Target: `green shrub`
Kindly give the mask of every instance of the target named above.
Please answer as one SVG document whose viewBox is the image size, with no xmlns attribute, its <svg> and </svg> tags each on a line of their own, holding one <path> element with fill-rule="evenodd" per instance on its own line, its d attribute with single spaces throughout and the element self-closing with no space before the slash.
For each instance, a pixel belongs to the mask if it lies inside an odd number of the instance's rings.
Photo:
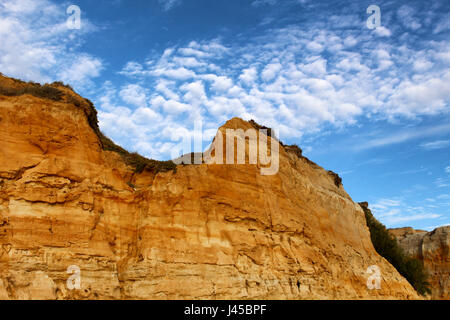
<svg viewBox="0 0 450 320">
<path fill-rule="evenodd" d="M 376 251 L 393 265 L 397 270 L 415 289 L 421 295 L 429 294 L 431 292 L 427 278 L 428 277 L 420 260 L 407 256 L 399 245 L 394 237 L 390 235 L 386 227 L 375 218 L 368 207 L 367 202 L 358 203 L 364 211 L 367 225 L 370 231 L 371 240 Z"/>
<path fill-rule="evenodd" d="M 30 83 L 23 87 L 17 87 L 13 88 L 0 86 L 0 94 L 8 96 L 18 96 L 28 94 L 41 98 L 48 99 L 56 101 L 61 101 L 63 96 L 62 91 L 47 84 L 43 85 L 38 84 L 34 83 Z"/>
</svg>

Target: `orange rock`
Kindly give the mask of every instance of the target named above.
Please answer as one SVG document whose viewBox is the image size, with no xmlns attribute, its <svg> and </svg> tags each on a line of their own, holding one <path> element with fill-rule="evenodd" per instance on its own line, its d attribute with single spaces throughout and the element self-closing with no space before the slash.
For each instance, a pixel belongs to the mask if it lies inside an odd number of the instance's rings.
<svg viewBox="0 0 450 320">
<path fill-rule="evenodd" d="M 62 102 L 26 95 L 0 97 L 0 298 L 21 299 L 373 299 L 419 299 L 418 295 L 407 281 L 383 258 L 374 250 L 362 210 L 328 172 L 295 152 L 280 146 L 279 170 L 277 175 L 260 175 L 260 164 L 223 164 L 179 165 L 176 171 L 136 174 L 116 153 L 103 151 L 100 140 L 88 119 L 92 114 L 76 94 L 63 87 L 58 87 L 65 93 Z M 368 290 L 366 268 L 376 264 L 381 269 L 381 289 Z M 80 267 L 81 288 L 72 290 L 67 287 L 68 267 L 73 265 Z M 221 128 L 250 128 L 249 123 L 235 117 Z M 15 85 L 11 79 L 0 77 L 0 85 Z"/>
</svg>

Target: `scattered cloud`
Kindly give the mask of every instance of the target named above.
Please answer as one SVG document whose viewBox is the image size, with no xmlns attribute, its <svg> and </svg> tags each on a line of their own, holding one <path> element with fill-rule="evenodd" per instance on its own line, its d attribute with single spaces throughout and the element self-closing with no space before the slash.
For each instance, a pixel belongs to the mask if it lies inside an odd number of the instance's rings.
<svg viewBox="0 0 450 320">
<path fill-rule="evenodd" d="M 429 206 L 415 206 L 410 204 L 406 204 L 402 199 L 381 199 L 370 206 L 376 218 L 389 227 L 394 227 L 399 225 L 404 226 L 405 224 L 423 220 L 435 220 L 441 218 L 442 214 L 433 213 L 429 211 Z"/>
<path fill-rule="evenodd" d="M 181 5 L 182 1 L 180 0 L 158 0 L 163 10 L 164 11 L 168 11 L 177 6 Z"/>
<path fill-rule="evenodd" d="M 391 32 L 389 29 L 383 26 L 378 26 L 380 27 L 375 28 L 374 33 L 379 36 L 382 37 L 390 37 L 392 33 Z"/>
<path fill-rule="evenodd" d="M 430 170 L 426 168 L 421 167 L 423 168 L 408 170 L 407 170 L 392 172 L 388 172 L 382 175 L 384 177 L 395 175 L 409 175 L 419 173 L 427 172 Z"/>
<path fill-rule="evenodd" d="M 252 6 L 259 7 L 259 6 L 268 5 L 273 5 L 277 4 L 277 0 L 256 0 L 252 2 Z"/>
<path fill-rule="evenodd" d="M 442 43 L 429 44 L 428 55 L 423 51 L 405 47 L 399 48 L 393 44 L 364 41 L 361 34 L 350 34 L 346 31 L 310 28 L 306 30 L 293 26 L 273 30 L 246 43 L 226 43 L 217 39 L 199 42 L 193 41 L 184 46 L 167 47 L 159 58 L 128 62 L 119 73 L 131 78 L 153 80 L 159 82 L 152 92 L 151 101 L 161 107 L 179 114 L 187 110 L 186 104 L 194 105 L 197 114 L 203 115 L 209 122 L 219 124 L 229 117 L 237 116 L 258 121 L 279 129 L 281 138 L 299 138 L 305 135 L 319 132 L 325 124 L 339 127 L 356 124 L 360 117 L 373 117 L 390 121 L 398 117 L 415 117 L 449 112 L 447 107 L 450 96 L 450 92 L 446 83 L 450 81 L 450 69 L 437 68 L 435 57 L 447 49 Z M 375 139 L 357 147 L 364 149 L 405 142 L 414 139 L 450 132 L 450 126 L 442 125 L 437 127 L 399 132 L 391 136 Z M 365 50 L 372 53 L 370 58 L 360 53 Z M 161 80 L 171 83 L 170 89 L 162 84 Z M 331 50 L 335 53 L 331 56 L 322 54 Z M 411 71 L 418 73 L 411 76 Z"/>
<path fill-rule="evenodd" d="M 357 165 L 357 166 L 374 165 L 379 165 L 387 163 L 387 162 L 391 160 L 384 158 L 374 158 L 362 162 L 358 164 Z"/>
<path fill-rule="evenodd" d="M 397 14 L 399 18 L 405 27 L 412 30 L 416 30 L 420 28 L 422 26 L 418 19 L 416 18 L 415 14 L 415 10 L 411 7 L 407 5 L 403 5 L 398 9 Z"/>
<path fill-rule="evenodd" d="M 74 85 L 82 86 L 92 84 L 91 79 L 94 78 L 99 77 L 101 72 L 103 68 L 103 64 L 100 59 L 86 54 L 79 54 L 69 66 L 65 69 L 61 70 L 57 77 L 61 80 L 67 83 Z"/>
<path fill-rule="evenodd" d="M 436 140 L 438 141 L 434 141 L 420 144 L 421 147 L 428 150 L 433 150 L 446 148 L 450 146 L 450 140 Z"/>
<path fill-rule="evenodd" d="M 361 150 L 366 149 L 377 147 L 381 147 L 405 142 L 411 140 L 435 135 L 440 134 L 445 134 L 450 132 L 450 125 L 445 124 L 436 126 L 423 128 L 419 131 L 412 128 L 407 130 L 401 131 L 386 137 L 378 138 L 369 141 L 362 145 L 358 145 L 357 149 Z M 426 146 L 422 145 L 421 146 L 426 148 Z M 436 146 L 439 144 L 435 144 Z M 430 145 L 433 146 L 433 144 Z"/>
<path fill-rule="evenodd" d="M 142 108 L 147 106 L 147 96 L 144 88 L 139 85 L 135 84 L 131 84 L 126 86 L 125 86 L 121 89 L 120 94 L 120 96 L 124 102 L 125 102 L 138 107 L 142 107 Z"/>
<path fill-rule="evenodd" d="M 66 7 L 62 4 L 56 4 L 47 0 L 18 0 L 6 2 L 0 1 L 0 62 L 0 71 L 9 76 L 40 82 L 49 82 L 59 80 L 70 82 L 73 86 L 84 87 L 91 85 L 91 79 L 99 76 L 104 64 L 101 59 L 80 50 L 83 40 L 83 36 L 96 30 L 96 28 L 85 16 L 82 21 L 82 26 L 80 30 L 71 30 L 67 28 L 66 22 L 67 18 Z"/>
<path fill-rule="evenodd" d="M 426 220 L 439 218 L 442 216 L 438 214 L 427 213 L 423 214 L 415 214 L 402 216 L 398 216 L 386 217 L 384 220 L 386 224 L 393 225 L 403 224 L 419 220 Z"/>
</svg>

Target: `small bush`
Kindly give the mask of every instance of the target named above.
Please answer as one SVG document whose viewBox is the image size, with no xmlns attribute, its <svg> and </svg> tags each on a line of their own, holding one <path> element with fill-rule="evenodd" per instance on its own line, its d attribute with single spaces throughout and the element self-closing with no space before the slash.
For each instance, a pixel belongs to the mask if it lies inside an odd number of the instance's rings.
<svg viewBox="0 0 450 320">
<path fill-rule="evenodd" d="M 368 202 L 359 203 L 365 214 L 367 225 L 369 229 L 372 242 L 376 251 L 393 265 L 402 276 L 406 278 L 408 282 L 412 285 L 419 294 L 423 295 L 428 294 L 431 292 L 427 278 L 428 277 L 420 260 L 407 256 L 399 245 L 394 237 L 390 235 L 386 227 L 375 218 L 368 207 Z"/>
<path fill-rule="evenodd" d="M 48 99 L 56 101 L 61 101 L 63 96 L 62 91 L 47 84 L 41 86 L 41 84 L 31 83 L 23 87 L 17 87 L 13 88 L 0 86 L 0 94 L 7 96 L 18 96 L 28 94 L 41 98 Z"/>
</svg>

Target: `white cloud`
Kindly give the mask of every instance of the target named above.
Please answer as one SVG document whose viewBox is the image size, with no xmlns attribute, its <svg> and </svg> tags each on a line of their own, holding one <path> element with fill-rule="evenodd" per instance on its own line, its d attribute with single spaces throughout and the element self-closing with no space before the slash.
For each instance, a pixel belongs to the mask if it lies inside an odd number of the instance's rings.
<svg viewBox="0 0 450 320">
<path fill-rule="evenodd" d="M 204 62 L 200 62 L 194 57 L 174 57 L 173 61 L 178 65 L 182 67 L 188 67 L 193 68 L 205 66 L 207 64 Z"/>
<path fill-rule="evenodd" d="M 267 65 L 261 74 L 261 78 L 265 81 L 269 81 L 275 78 L 279 72 L 282 68 L 281 64 L 279 63 L 273 63 L 268 65 Z"/>
<path fill-rule="evenodd" d="M 433 63 L 427 60 L 422 58 L 415 61 L 414 62 L 413 67 L 415 71 L 422 72 L 429 70 L 433 65 Z"/>
<path fill-rule="evenodd" d="M 299 65 L 299 69 L 304 72 L 314 76 L 322 76 L 326 74 L 326 68 L 327 62 L 326 60 L 322 58 L 318 58 L 318 59 L 310 63 L 306 64 L 301 64 Z"/>
<path fill-rule="evenodd" d="M 315 41 L 310 41 L 306 46 L 309 50 L 316 53 L 320 53 L 324 49 L 323 45 Z"/>
<path fill-rule="evenodd" d="M 120 93 L 120 97 L 126 102 L 132 105 L 134 105 L 143 108 L 147 106 L 147 96 L 145 92 L 145 89 L 139 85 L 134 84 L 130 84 L 130 85 L 125 86 L 121 89 Z"/>
<path fill-rule="evenodd" d="M 62 80 L 73 85 L 83 86 L 89 83 L 91 79 L 100 76 L 100 73 L 103 68 L 102 62 L 100 59 L 84 54 L 82 54 L 76 58 L 74 62 L 69 66 L 61 71 L 57 77 Z"/>
<path fill-rule="evenodd" d="M 393 112 L 407 115 L 420 114 L 434 114 L 448 109 L 448 105 L 450 100 L 450 86 L 447 84 L 450 83 L 450 69 L 443 70 L 440 76 L 432 76 L 427 78 L 419 76 L 416 81 L 406 80 L 399 84 L 395 92 L 391 97 L 391 104 L 394 108 Z"/>
<path fill-rule="evenodd" d="M 210 54 L 197 49 L 191 48 L 192 47 L 187 47 L 185 48 L 181 48 L 177 51 L 181 54 L 187 56 L 194 56 L 198 58 L 204 58 L 210 56 Z"/>
<path fill-rule="evenodd" d="M 422 26 L 418 19 L 415 18 L 415 12 L 413 8 L 407 5 L 403 5 L 398 9 L 397 14 L 399 18 L 402 22 L 405 27 L 414 30 L 420 29 L 418 28 L 422 27 Z"/>
<path fill-rule="evenodd" d="M 168 11 L 173 8 L 180 5 L 183 2 L 180 0 L 159 0 L 159 2 L 162 7 L 163 11 Z"/>
<path fill-rule="evenodd" d="M 120 74 L 125 75 L 130 77 L 135 76 L 142 76 L 146 74 L 147 74 L 147 72 L 143 70 L 143 66 L 141 64 L 134 61 L 129 61 L 125 66 L 119 73 Z"/>
<path fill-rule="evenodd" d="M 185 92 L 184 96 L 184 100 L 194 105 L 198 105 L 207 101 L 204 85 L 202 81 L 194 81 L 196 82 L 187 83 L 181 86 L 180 89 Z"/>
<path fill-rule="evenodd" d="M 377 202 L 370 206 L 376 218 L 389 227 L 395 226 L 400 224 L 403 225 L 406 223 L 423 220 L 431 220 L 440 218 L 443 215 L 430 212 L 429 213 L 427 208 L 421 206 L 417 206 L 409 205 L 405 204 L 403 200 L 399 199 L 381 199 L 377 201 Z"/>
<path fill-rule="evenodd" d="M 345 28 L 338 27 L 329 29 L 315 28 L 302 29 L 294 26 L 271 30 L 266 34 L 245 43 L 231 43 L 227 45 L 216 39 L 209 41 L 192 41 L 186 45 L 166 48 L 159 58 L 143 62 L 131 60 L 121 72 L 130 76 L 148 77 L 148 83 L 156 84 L 147 90 L 152 93 L 149 105 L 169 115 L 161 123 L 173 123 L 179 121 L 190 121 L 203 116 L 207 124 L 216 125 L 233 116 L 239 116 L 279 128 L 283 138 L 296 137 L 320 132 L 321 127 L 330 124 L 339 128 L 357 123 L 361 117 L 392 121 L 402 117 L 415 118 L 425 115 L 448 114 L 450 74 L 447 56 L 448 46 L 445 41 L 422 42 L 420 46 L 396 45 L 390 37 L 380 41 L 367 41 L 367 35 L 347 31 L 348 26 L 358 26 L 348 17 Z M 413 128 L 369 141 L 359 148 L 372 148 L 450 132 L 449 126 L 438 126 L 417 131 Z M 146 83 L 143 78 L 138 78 L 140 83 Z M 391 31 L 380 29 L 386 33 Z"/>
<path fill-rule="evenodd" d="M 389 225 L 404 224 L 408 222 L 418 221 L 419 220 L 423 220 L 436 219 L 441 217 L 443 215 L 431 213 L 425 213 L 423 214 L 414 214 L 402 216 L 397 216 L 387 217 L 383 219 L 384 223 Z"/>
<path fill-rule="evenodd" d="M 229 77 L 223 76 L 218 76 L 214 74 L 208 74 L 200 77 L 206 80 L 212 81 L 211 88 L 211 89 L 216 91 L 223 92 L 228 90 L 233 87 L 233 81 Z"/>
<path fill-rule="evenodd" d="M 170 79 L 182 80 L 186 80 L 190 78 L 194 78 L 196 73 L 192 71 L 183 67 L 179 67 L 181 68 L 160 68 L 156 69 L 153 71 L 153 75 L 161 77 L 162 76 L 166 77 Z"/>
<path fill-rule="evenodd" d="M 167 100 L 164 97 L 160 96 L 155 96 L 151 101 L 151 103 L 153 107 L 162 108 L 163 111 L 169 114 L 178 114 L 191 110 L 192 108 L 190 105 L 176 101 L 171 99 Z"/>
<path fill-rule="evenodd" d="M 433 33 L 437 34 L 438 33 L 450 30 L 450 13 L 446 13 L 448 14 L 444 14 L 437 24 L 433 31 Z"/>
<path fill-rule="evenodd" d="M 450 147 L 450 140 L 439 140 L 430 142 L 424 143 L 423 142 L 420 146 L 425 149 L 430 150 L 435 150 Z"/>
<path fill-rule="evenodd" d="M 158 91 L 164 94 L 166 98 L 172 99 L 175 100 L 179 100 L 180 98 L 178 94 L 173 91 L 173 89 L 175 86 L 175 81 L 169 81 L 165 79 L 159 79 L 155 88 Z"/>
<path fill-rule="evenodd" d="M 17 0 L 0 3 L 0 69 L 4 74 L 26 80 L 31 80 L 41 82 L 47 82 L 59 80 L 70 81 L 74 87 L 83 87 L 91 84 L 90 79 L 99 76 L 102 66 L 102 61 L 98 58 L 77 50 L 83 41 L 83 35 L 96 29 L 85 16 L 82 21 L 82 26 L 80 30 L 69 30 L 66 25 L 66 7 L 46 0 Z"/>
<path fill-rule="evenodd" d="M 390 37 L 392 33 L 391 32 L 389 29 L 383 26 L 380 26 L 376 28 L 375 27 L 374 32 L 375 34 L 382 37 Z"/>
<path fill-rule="evenodd" d="M 136 124 L 146 125 L 154 125 L 155 121 L 159 121 L 163 119 L 161 115 L 150 108 L 145 107 L 141 107 L 137 109 L 136 109 L 133 114 L 133 120 L 134 120 Z"/>
<path fill-rule="evenodd" d="M 369 68 L 361 63 L 361 58 L 360 54 L 353 54 L 343 59 L 335 65 L 339 68 L 346 72 L 357 71 L 369 71 Z"/>
<path fill-rule="evenodd" d="M 385 146 L 395 144 L 402 143 L 411 140 L 421 138 L 438 134 L 446 133 L 450 132 L 450 125 L 438 125 L 438 126 L 422 128 L 419 132 L 415 129 L 406 130 L 393 134 L 389 136 L 384 136 L 381 138 L 377 138 L 367 142 L 363 145 L 357 147 L 359 150 Z"/>
<path fill-rule="evenodd" d="M 351 47 L 357 44 L 357 42 L 358 42 L 356 38 L 351 35 L 350 35 L 346 37 L 343 42 L 346 47 Z"/>
<path fill-rule="evenodd" d="M 391 207 L 398 207 L 402 205 L 402 201 L 398 199 L 381 199 L 376 202 L 376 203 L 371 205 L 371 207 L 375 210 L 384 210 Z"/>
<path fill-rule="evenodd" d="M 437 178 L 435 181 L 435 183 L 438 188 L 442 188 L 449 187 L 450 185 L 450 179 L 448 178 Z"/>
<path fill-rule="evenodd" d="M 254 85 L 257 80 L 258 75 L 257 70 L 255 67 L 249 67 L 251 68 L 244 69 L 239 77 L 239 79 L 243 82 L 248 85 Z"/>
<path fill-rule="evenodd" d="M 277 2 L 277 0 L 256 0 L 252 2 L 252 6 L 258 7 L 264 5 L 275 5 Z"/>
</svg>

